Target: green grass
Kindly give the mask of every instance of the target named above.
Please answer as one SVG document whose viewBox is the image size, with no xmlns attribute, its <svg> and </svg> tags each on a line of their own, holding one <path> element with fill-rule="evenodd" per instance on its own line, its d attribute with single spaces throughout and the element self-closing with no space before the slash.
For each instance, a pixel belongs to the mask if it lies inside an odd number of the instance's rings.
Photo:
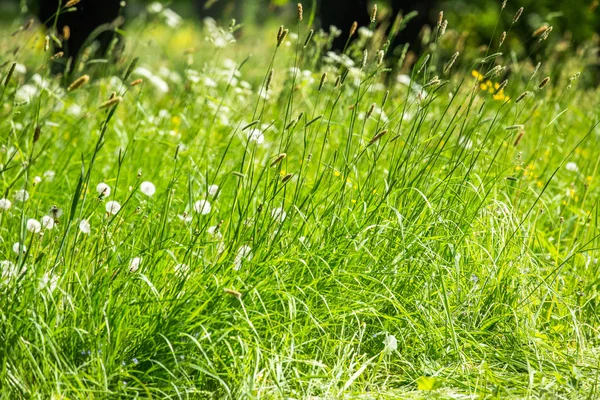
<svg viewBox="0 0 600 400">
<path fill-rule="evenodd" d="M 278 48 L 275 27 L 246 27 L 241 41 L 217 48 L 204 37 L 221 35 L 186 23 L 175 30 L 142 15 L 126 32 L 127 46 L 120 60 L 90 60 L 66 80 L 67 86 L 84 73 L 92 79 L 69 93 L 48 72 L 50 52 L 43 53 L 43 35 L 31 29 L 10 37 L 16 26 L 5 29 L 0 42 L 3 60 L 0 102 L 0 194 L 13 205 L 0 213 L 0 305 L 0 391 L 3 398 L 230 398 L 234 399 L 343 398 L 598 398 L 598 371 L 600 367 L 598 171 L 600 138 L 598 89 L 578 87 L 577 72 L 586 70 L 585 59 L 551 51 L 539 69 L 495 43 L 486 54 L 467 48 L 448 71 L 442 71 L 456 49 L 451 22 L 446 35 L 427 44 L 412 70 L 412 86 L 397 82 L 398 71 L 385 71 L 392 61 L 377 64 L 381 37 L 361 38 L 346 51 L 354 65 L 349 71 L 338 57 L 326 54 L 327 38 L 317 32 L 305 47 L 306 22 L 289 24 L 291 32 Z M 507 66 L 509 82 L 501 95 L 493 96 L 472 70 L 485 75 L 497 65 Z M 57 222 L 51 230 L 27 221 L 46 216 Z M 18 190 L 27 190 L 30 199 L 22 203 L 15 198 Z M 101 108 L 114 91 L 123 100 Z M 121 210 L 109 215 L 107 202 L 118 201 Z M 98 194 L 97 184 L 105 182 L 111 191 Z M 14 243 L 25 243 L 26 252 L 13 252 Z M 552 81 L 542 89 L 537 86 L 549 73 Z M 89 234 L 80 229 L 81 221 L 89 221 Z M 13 60 L 20 66 L 7 78 Z M 138 66 L 126 77 L 135 56 Z M 144 83 L 131 87 L 129 83 L 140 77 Z"/>
</svg>

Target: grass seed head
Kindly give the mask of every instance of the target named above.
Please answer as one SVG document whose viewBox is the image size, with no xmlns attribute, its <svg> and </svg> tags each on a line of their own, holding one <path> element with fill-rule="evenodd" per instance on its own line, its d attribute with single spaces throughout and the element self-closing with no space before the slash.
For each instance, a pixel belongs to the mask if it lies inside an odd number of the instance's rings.
<svg viewBox="0 0 600 400">
<path fill-rule="evenodd" d="M 546 77 L 539 83 L 538 88 L 538 89 L 542 89 L 549 83 L 550 79 L 550 77 Z"/>
<path fill-rule="evenodd" d="M 110 107 L 117 104 L 121 101 L 122 101 L 122 97 L 120 96 L 115 96 L 102 103 L 99 107 L 99 109 L 102 109 Z"/>
<path fill-rule="evenodd" d="M 63 39 L 66 41 L 68 41 L 70 38 L 71 33 L 70 28 L 68 25 L 65 25 L 63 28 Z"/>
<path fill-rule="evenodd" d="M 325 83 L 327 79 L 327 72 L 324 72 L 321 78 L 318 89 L 319 93 L 322 90 L 323 86 Z"/>
<path fill-rule="evenodd" d="M 13 74 L 17 64 L 16 62 L 13 62 L 11 65 L 4 81 L 4 86 L 6 87 L 8 84 Z"/>
<path fill-rule="evenodd" d="M 370 18 L 371 23 L 375 23 L 377 18 L 377 12 L 378 8 L 377 4 L 373 4 L 375 5 L 373 6 Z"/>
<path fill-rule="evenodd" d="M 358 25 L 357 21 L 354 21 L 351 26 L 350 29 L 349 33 L 349 37 L 351 37 L 355 34 L 358 27 Z"/>
<path fill-rule="evenodd" d="M 376 105 L 377 104 L 373 103 L 372 104 L 366 114 L 366 119 L 369 119 L 373 113 Z"/>
<path fill-rule="evenodd" d="M 273 167 L 280 163 L 280 162 L 287 157 L 286 153 L 281 153 L 271 164 L 270 166 Z"/>
<path fill-rule="evenodd" d="M 225 288 L 224 291 L 225 293 L 238 299 L 241 299 L 242 295 L 241 293 L 235 290 L 231 289 L 229 289 Z"/>
<path fill-rule="evenodd" d="M 138 85 L 142 83 L 143 83 L 143 79 L 142 78 L 138 78 L 140 79 L 137 79 L 133 81 L 129 84 L 129 86 L 133 87 Z"/>
<path fill-rule="evenodd" d="M 517 22 L 521 16 L 523 12 L 524 8 L 522 7 L 520 7 L 515 14 L 515 15 L 512 22 L 513 24 Z"/>
<path fill-rule="evenodd" d="M 298 21 L 302 21 L 303 19 L 303 8 L 302 3 L 298 3 L 297 5 L 297 9 Z"/>
<path fill-rule="evenodd" d="M 46 35 L 45 37 L 44 48 L 44 52 L 48 51 L 48 50 L 50 46 L 50 37 Z"/>
<path fill-rule="evenodd" d="M 440 26 L 439 30 L 438 31 L 438 38 L 443 37 L 445 33 L 447 28 L 448 22 L 448 20 L 444 20 Z"/>
<path fill-rule="evenodd" d="M 293 176 L 295 174 L 289 173 L 285 175 L 281 178 L 281 182 L 284 184 L 288 182 Z"/>
<path fill-rule="evenodd" d="M 70 92 L 82 87 L 82 86 L 86 84 L 90 79 L 89 75 L 85 74 L 75 80 L 66 90 Z"/>
<path fill-rule="evenodd" d="M 33 138 L 33 143 L 35 143 L 39 140 L 41 133 L 41 128 L 39 124 L 35 127 Z"/>
<path fill-rule="evenodd" d="M 515 104 L 519 103 L 520 102 L 524 99 L 529 96 L 530 92 L 528 91 L 526 91 L 524 92 L 518 96 L 516 100 L 515 99 Z"/>
<path fill-rule="evenodd" d="M 543 25 L 537 29 L 533 32 L 532 37 L 537 37 L 542 34 L 549 28 L 548 25 Z"/>
<path fill-rule="evenodd" d="M 444 67 L 443 72 L 446 73 L 450 70 L 456 61 L 459 55 L 459 52 L 455 52 L 450 59 L 446 64 Z"/>
<path fill-rule="evenodd" d="M 369 142 L 367 146 L 370 146 L 378 141 L 386 134 L 387 134 L 388 130 L 382 130 L 373 137 Z"/>
<path fill-rule="evenodd" d="M 314 29 L 311 29 L 307 35 L 306 39 L 305 40 L 303 48 L 304 47 L 305 49 L 310 42 L 314 34 Z"/>
<path fill-rule="evenodd" d="M 274 69 L 271 69 L 269 72 L 266 82 L 265 87 L 265 92 L 267 92 L 268 94 L 272 82 L 274 71 Z"/>
<path fill-rule="evenodd" d="M 62 58 L 64 56 L 64 52 L 60 51 L 54 54 L 54 55 L 50 57 L 50 60 L 54 60 L 58 58 Z"/>
<path fill-rule="evenodd" d="M 503 44 L 506 38 L 507 33 L 505 32 L 507 31 L 503 31 L 500 37 L 499 44 L 499 46 L 500 48 Z"/>
<path fill-rule="evenodd" d="M 81 0 L 70 0 L 65 4 L 65 8 L 68 8 L 76 6 Z"/>
<path fill-rule="evenodd" d="M 438 30 L 440 30 L 443 23 L 444 12 L 442 11 L 440 11 L 438 15 L 437 26 Z"/>
</svg>

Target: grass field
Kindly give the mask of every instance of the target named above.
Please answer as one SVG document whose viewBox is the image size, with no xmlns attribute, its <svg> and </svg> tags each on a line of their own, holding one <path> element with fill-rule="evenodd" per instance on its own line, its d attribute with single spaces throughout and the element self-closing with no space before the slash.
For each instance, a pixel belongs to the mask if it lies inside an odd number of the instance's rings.
<svg viewBox="0 0 600 400">
<path fill-rule="evenodd" d="M 277 33 L 278 26 L 246 27 L 239 41 L 224 28 L 142 16 L 127 27 L 125 49 L 120 59 L 85 59 L 63 86 L 49 72 L 51 51 L 44 52 L 44 35 L 34 27 L 11 34 L 19 25 L 4 28 L 1 38 L 0 148 L 0 386 L 1 398 L 78 399 L 102 398 L 277 399 L 514 398 L 599 399 L 600 337 L 599 209 L 599 89 L 581 84 L 578 73 L 586 70 L 586 57 L 554 52 L 539 65 L 511 53 L 509 27 L 499 27 L 488 51 L 467 49 L 454 57 L 452 20 L 445 35 L 437 26 L 411 70 L 386 72 L 394 58 L 382 51 L 380 34 L 362 29 L 344 56 L 327 53 L 327 37 L 317 32 L 309 39 L 307 20 L 288 24 L 289 31 Z M 499 44 L 501 32 L 507 30 L 507 43 Z"/>
</svg>

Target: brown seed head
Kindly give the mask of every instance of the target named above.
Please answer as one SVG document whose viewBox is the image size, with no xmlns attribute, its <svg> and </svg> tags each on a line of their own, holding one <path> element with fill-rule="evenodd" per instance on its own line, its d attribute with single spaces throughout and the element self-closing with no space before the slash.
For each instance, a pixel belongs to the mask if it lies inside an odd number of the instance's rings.
<svg viewBox="0 0 600 400">
<path fill-rule="evenodd" d="M 377 4 L 373 4 L 375 5 L 373 6 L 370 19 L 371 23 L 375 23 L 377 18 L 377 12 L 378 8 Z"/>
<path fill-rule="evenodd" d="M 229 289 L 225 288 L 224 291 L 225 293 L 238 299 L 241 299 L 242 295 L 241 293 L 235 290 L 231 289 Z"/>
<path fill-rule="evenodd" d="M 354 21 L 351 26 L 349 33 L 349 37 L 351 37 L 355 34 L 358 27 L 358 23 L 355 21 Z"/>
<path fill-rule="evenodd" d="M 65 41 L 68 41 L 70 38 L 71 33 L 70 28 L 68 25 L 65 25 L 63 28 L 63 37 Z"/>
<path fill-rule="evenodd" d="M 102 103 L 99 107 L 99 109 L 107 108 L 117 104 L 122 100 L 122 97 L 120 96 L 116 96 Z"/>
<path fill-rule="evenodd" d="M 542 89 L 543 88 L 549 83 L 550 79 L 550 77 L 546 77 L 539 83 L 538 88 L 538 89 Z"/>
<path fill-rule="evenodd" d="M 270 166 L 273 167 L 280 163 L 282 160 L 286 158 L 286 153 L 281 153 L 271 164 Z"/>
<path fill-rule="evenodd" d="M 303 8 L 302 3 L 298 3 L 297 6 L 298 21 L 302 21 L 303 19 Z"/>
<path fill-rule="evenodd" d="M 373 137 L 369 142 L 367 146 L 369 146 L 375 143 L 383 137 L 388 131 L 386 130 L 382 130 Z"/>
<path fill-rule="evenodd" d="M 67 89 L 67 91 L 71 92 L 81 87 L 89 81 L 90 77 L 86 74 L 87 75 L 83 75 L 75 80 Z"/>
<path fill-rule="evenodd" d="M 81 0 L 70 0 L 65 4 L 65 8 L 69 8 L 74 6 L 78 4 Z"/>
<path fill-rule="evenodd" d="M 16 67 L 17 62 L 13 62 L 8 72 L 4 82 L 4 83 L 5 88 L 8 84 L 13 74 Z"/>
<path fill-rule="evenodd" d="M 531 93 L 528 91 L 526 91 L 524 92 L 518 96 L 516 100 L 515 99 L 515 104 L 519 103 L 521 101 L 527 97 Z"/>
<path fill-rule="evenodd" d="M 500 47 L 502 46 L 506 38 L 507 33 L 505 32 L 507 31 L 503 31 L 500 37 L 499 46 Z"/>
<path fill-rule="evenodd" d="M 139 78 L 140 79 L 137 79 L 133 81 L 129 84 L 131 87 L 136 86 L 142 83 L 143 83 L 143 79 Z"/>
</svg>

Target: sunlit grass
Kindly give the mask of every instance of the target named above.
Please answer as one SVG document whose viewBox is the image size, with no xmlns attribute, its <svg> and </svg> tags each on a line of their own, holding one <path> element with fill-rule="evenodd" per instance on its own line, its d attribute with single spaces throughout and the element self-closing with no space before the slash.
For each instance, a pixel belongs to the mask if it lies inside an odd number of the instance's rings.
<svg viewBox="0 0 600 400">
<path fill-rule="evenodd" d="M 287 36 L 277 47 L 277 29 L 248 27 L 237 44 L 224 28 L 209 25 L 202 31 L 188 22 L 174 30 L 144 14 L 128 28 L 124 55 L 112 62 L 92 60 L 65 79 L 67 87 L 86 73 L 91 78 L 68 91 L 48 72 L 49 52 L 43 53 L 43 36 L 32 30 L 2 34 L 1 140 L 0 249 L 2 280 L 0 287 L 0 387 L 5 398 L 103 398 L 112 396 L 170 398 L 428 398 L 432 389 L 440 398 L 543 397 L 596 398 L 599 362 L 598 277 L 598 90 L 577 86 L 583 61 L 572 57 L 555 77 L 551 59 L 536 67 L 499 46 L 479 55 L 469 49 L 449 66 L 455 50 L 436 27 L 409 75 L 397 72 L 397 58 L 380 53 L 383 35 L 363 30 L 343 56 L 327 52 L 328 37 L 318 31 L 305 43 L 310 28 L 303 23 L 289 24 Z"/>
</svg>

